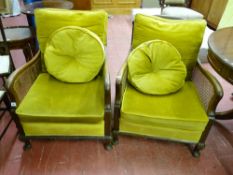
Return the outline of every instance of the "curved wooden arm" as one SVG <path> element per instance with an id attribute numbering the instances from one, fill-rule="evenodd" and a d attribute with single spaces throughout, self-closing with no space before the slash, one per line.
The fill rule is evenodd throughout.
<path id="1" fill-rule="evenodd" d="M 123 64 L 120 70 L 117 75 L 116 80 L 116 92 L 115 101 L 115 105 L 121 105 L 123 94 L 124 93 L 127 81 L 127 59 Z"/>
<path id="2" fill-rule="evenodd" d="M 9 77 L 6 84 L 7 86 L 7 88 L 10 94 L 12 99 L 15 100 L 16 103 L 19 104 L 27 93 L 34 81 L 37 77 L 41 71 L 42 67 L 41 62 L 41 55 L 39 51 L 32 59 L 20 68 L 15 70 Z"/>
<path id="3" fill-rule="evenodd" d="M 109 74 L 107 60 L 106 60 L 103 66 L 102 72 L 104 79 L 104 94 L 105 102 L 104 100 L 105 106 L 105 114 L 104 118 L 105 122 L 105 135 L 107 136 L 111 136 L 111 128 L 112 130 L 111 125 L 112 117 L 111 100 L 111 89 L 110 76 Z"/>
<path id="4" fill-rule="evenodd" d="M 200 98 L 204 105 L 205 109 L 207 113 L 210 117 L 215 117 L 216 108 L 219 102 L 223 96 L 223 91 L 222 87 L 216 78 L 201 66 L 202 65 L 198 62 L 193 74 L 193 80 L 195 84 L 199 94 Z"/>
<path id="5" fill-rule="evenodd" d="M 104 64 L 103 69 L 104 82 L 105 96 L 105 108 L 109 110 L 110 108 L 111 110 L 111 88 L 110 77 L 108 69 L 107 60 Z"/>
<path id="6" fill-rule="evenodd" d="M 123 64 L 118 74 L 117 73 L 116 82 L 116 91 L 114 107 L 114 122 L 113 129 L 114 131 L 118 131 L 119 129 L 119 123 L 120 111 L 123 95 L 126 87 L 127 79 L 127 59 Z"/>

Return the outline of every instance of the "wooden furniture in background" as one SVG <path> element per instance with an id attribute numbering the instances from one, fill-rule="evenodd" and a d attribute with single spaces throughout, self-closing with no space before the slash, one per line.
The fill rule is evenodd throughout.
<path id="1" fill-rule="evenodd" d="M 224 11 L 228 0 L 220 0 L 222 1 L 216 0 L 192 0 L 191 4 L 191 8 L 203 14 L 205 19 L 207 20 L 209 26 L 212 28 L 216 29 Z"/>
<path id="2" fill-rule="evenodd" d="M 232 51 L 233 45 L 233 27 L 228 27 L 230 28 L 226 28 L 220 29 L 211 34 L 208 41 L 209 49 L 208 59 L 213 68 L 225 79 L 232 84 L 233 84 L 233 49 Z M 221 112 L 216 113 L 216 119 L 233 119 L 233 108 L 232 110 Z"/>
<path id="3" fill-rule="evenodd" d="M 73 3 L 68 1 L 54 0 L 47 0 L 45 1 L 37 1 L 24 5 L 21 9 L 22 13 L 26 14 L 28 21 L 29 25 L 35 27 L 34 14 L 34 10 L 38 8 L 55 8 L 68 9 L 72 9 L 73 7 Z"/>
<path id="4" fill-rule="evenodd" d="M 9 12 L 9 0 L 1 0 L 0 3 L 0 13 L 5 12 L 3 13 L 8 12 Z"/>
<path id="5" fill-rule="evenodd" d="M 212 1 L 213 0 L 207 0 L 203 1 L 199 0 L 192 0 L 191 7 L 193 9 L 203 14 L 205 18 L 207 18 L 209 11 Z"/>
<path id="6" fill-rule="evenodd" d="M 5 10 L 6 6 L 5 1 L 0 1 L 0 10 Z"/>
<path id="7" fill-rule="evenodd" d="M 0 27 L 1 31 L 0 36 L 0 54 L 5 55 L 10 53 L 9 51 L 13 49 L 22 49 L 24 53 L 26 61 L 28 61 L 32 58 L 36 51 L 35 46 L 35 37 L 33 29 L 27 26 L 17 26 L 9 27 L 5 28 L 2 23 L 3 16 L 0 16 Z M 12 65 L 13 69 L 14 67 L 14 65 L 12 60 L 11 59 Z"/>
<path id="8" fill-rule="evenodd" d="M 190 7 L 191 0 L 159 0 L 161 7 L 164 8 L 166 6 L 181 6 Z"/>
<path id="9" fill-rule="evenodd" d="M 73 2 L 74 6 L 73 9 L 80 10 L 90 10 L 91 8 L 91 0 L 68 0 L 72 2 Z"/>
<path id="10" fill-rule="evenodd" d="M 5 126 L 3 126 L 2 122 L 3 124 L 3 119 L 5 112 L 8 108 L 8 106 L 4 107 L 0 107 L 0 125 L 1 123 L 0 127 L 1 125 L 0 130 L 0 142 L 1 140 L 5 134 L 10 125 L 13 120 L 12 117 L 6 124 L 6 126 L 4 123 Z M 6 91 L 2 90 L 0 90 L 0 106 L 4 101 L 5 105 L 9 104 L 10 103 L 6 102 L 7 100 L 7 96 Z M 2 129 L 2 125 L 3 127 Z"/>
<path id="11" fill-rule="evenodd" d="M 4 136 L 10 125 L 13 120 L 11 117 L 8 121 L 7 121 L 4 114 L 5 114 L 6 111 L 10 111 L 10 101 L 6 92 L 3 86 L 1 85 L 0 90 L 0 142 L 3 136 Z M 11 70 L 10 67 L 10 57 L 7 55 L 3 55 L 5 56 L 0 56 L 0 77 L 3 81 L 3 85 L 5 84 L 5 78 L 9 75 Z M 4 103 L 4 106 L 1 104 Z"/>
<path id="12" fill-rule="evenodd" d="M 139 8 L 141 5 L 141 0 L 91 0 L 92 9 L 103 9 L 110 13 L 115 14 L 130 14 L 132 8 Z"/>

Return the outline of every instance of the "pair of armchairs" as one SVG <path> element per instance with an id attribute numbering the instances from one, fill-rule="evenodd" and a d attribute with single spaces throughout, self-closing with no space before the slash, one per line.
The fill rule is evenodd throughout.
<path id="1" fill-rule="evenodd" d="M 216 80 L 197 63 L 197 56 L 206 23 L 203 19 L 190 21 L 165 19 L 141 15 L 136 15 L 134 23 L 132 42 L 132 52 L 116 78 L 116 93 L 114 109 L 114 121 L 112 125 L 112 118 L 110 81 L 104 51 L 107 35 L 107 14 L 102 11 L 74 11 L 43 9 L 38 9 L 35 14 L 37 29 L 37 35 L 41 51 L 29 62 L 12 74 L 8 82 L 8 88 L 17 105 L 15 120 L 21 136 L 25 143 L 25 148 L 30 148 L 30 139 L 40 138 L 102 139 L 108 149 L 112 148 L 112 144 L 118 142 L 118 134 L 124 134 L 178 141 L 193 145 L 193 155 L 198 156 L 200 150 L 203 146 L 214 119 L 215 108 L 222 95 L 221 87 Z M 145 84 L 149 86 L 157 86 L 163 94 L 157 95 L 152 95 L 144 92 L 133 83 L 132 68 L 129 63 L 135 63 L 134 58 L 140 71 L 136 73 L 136 77 L 159 75 L 159 81 Z M 172 78 L 179 79 L 177 72 L 181 73 L 182 80 L 175 84 L 180 87 L 165 94 L 160 81 L 164 76 L 165 80 Z M 180 71 L 176 71 L 176 61 Z M 166 76 L 162 75 L 160 71 L 165 71 Z M 169 62 L 170 57 L 177 60 Z M 86 74 L 93 76 L 86 79 Z M 137 59 L 142 60 L 138 65 Z M 149 48 L 152 42 L 152 49 Z M 169 53 L 170 48 L 173 54 Z M 140 85 L 141 80 L 137 79 Z M 176 76 L 171 76 L 174 72 Z"/>

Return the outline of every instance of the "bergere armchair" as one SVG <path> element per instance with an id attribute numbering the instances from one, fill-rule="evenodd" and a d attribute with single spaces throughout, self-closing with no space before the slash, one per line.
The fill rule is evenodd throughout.
<path id="1" fill-rule="evenodd" d="M 200 156 L 200 150 L 204 147 L 206 139 L 214 119 L 216 106 L 221 98 L 223 93 L 220 85 L 214 77 L 201 67 L 200 63 L 197 60 L 197 56 L 202 40 L 203 34 L 206 24 L 205 20 L 181 20 L 167 19 L 154 16 L 146 16 L 138 13 L 135 18 L 132 37 L 132 50 L 116 78 L 116 95 L 114 109 L 114 116 L 113 139 L 116 144 L 120 134 L 162 139 L 186 143 L 190 146 L 193 156 Z"/>
<path id="2" fill-rule="evenodd" d="M 14 118 L 20 133 L 20 138 L 25 142 L 24 149 L 31 148 L 30 139 L 48 139 L 52 138 L 75 139 L 98 139 L 103 141 L 107 149 L 111 149 L 111 110 L 110 87 L 110 81 L 106 63 L 105 52 L 107 29 L 107 22 L 108 16 L 106 12 L 102 11 L 90 12 L 92 11 L 78 11 L 51 9 L 39 9 L 35 11 L 35 16 L 37 31 L 37 36 L 40 50 L 33 59 L 17 70 L 8 78 L 8 88 L 11 95 L 17 106 Z"/>

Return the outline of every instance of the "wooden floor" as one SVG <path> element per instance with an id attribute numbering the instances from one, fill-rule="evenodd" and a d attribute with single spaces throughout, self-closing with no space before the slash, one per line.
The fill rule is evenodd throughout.
<path id="1" fill-rule="evenodd" d="M 23 175 L 90 175 L 222 175 L 233 174 L 233 121 L 216 122 L 207 140 L 206 148 L 203 150 L 200 158 L 193 158 L 190 153 L 187 145 L 170 142 L 130 137 L 120 137 L 120 143 L 115 146 L 113 150 L 109 151 L 104 150 L 102 143 L 97 141 L 66 141 L 62 140 L 42 141 L 32 141 L 32 149 L 26 152 L 22 150 L 23 144 L 17 139 L 17 132 L 14 124 L 12 124 L 6 135 L 0 143 L 0 175 L 14 175 L 18 174 Z M 114 99 L 115 90 L 114 83 L 115 76 L 121 65 L 127 56 L 130 45 L 131 35 L 131 20 L 130 16 L 114 16 L 109 19 L 108 42 L 108 61 L 111 75 L 112 85 L 112 99 Z M 232 86 L 221 80 L 226 90 L 226 95 L 217 110 L 222 110 L 232 106 L 232 100 L 230 95 Z M 13 54 L 17 67 L 24 64 L 23 56 L 21 51 L 14 51 Z M 25 16 L 20 16 L 16 20 L 6 21 L 5 25 L 13 24 L 19 22 L 25 22 Z M 1 120 L 0 127 L 10 118 L 6 113 L 4 120 Z M 211 69 L 207 63 L 206 68 Z"/>

